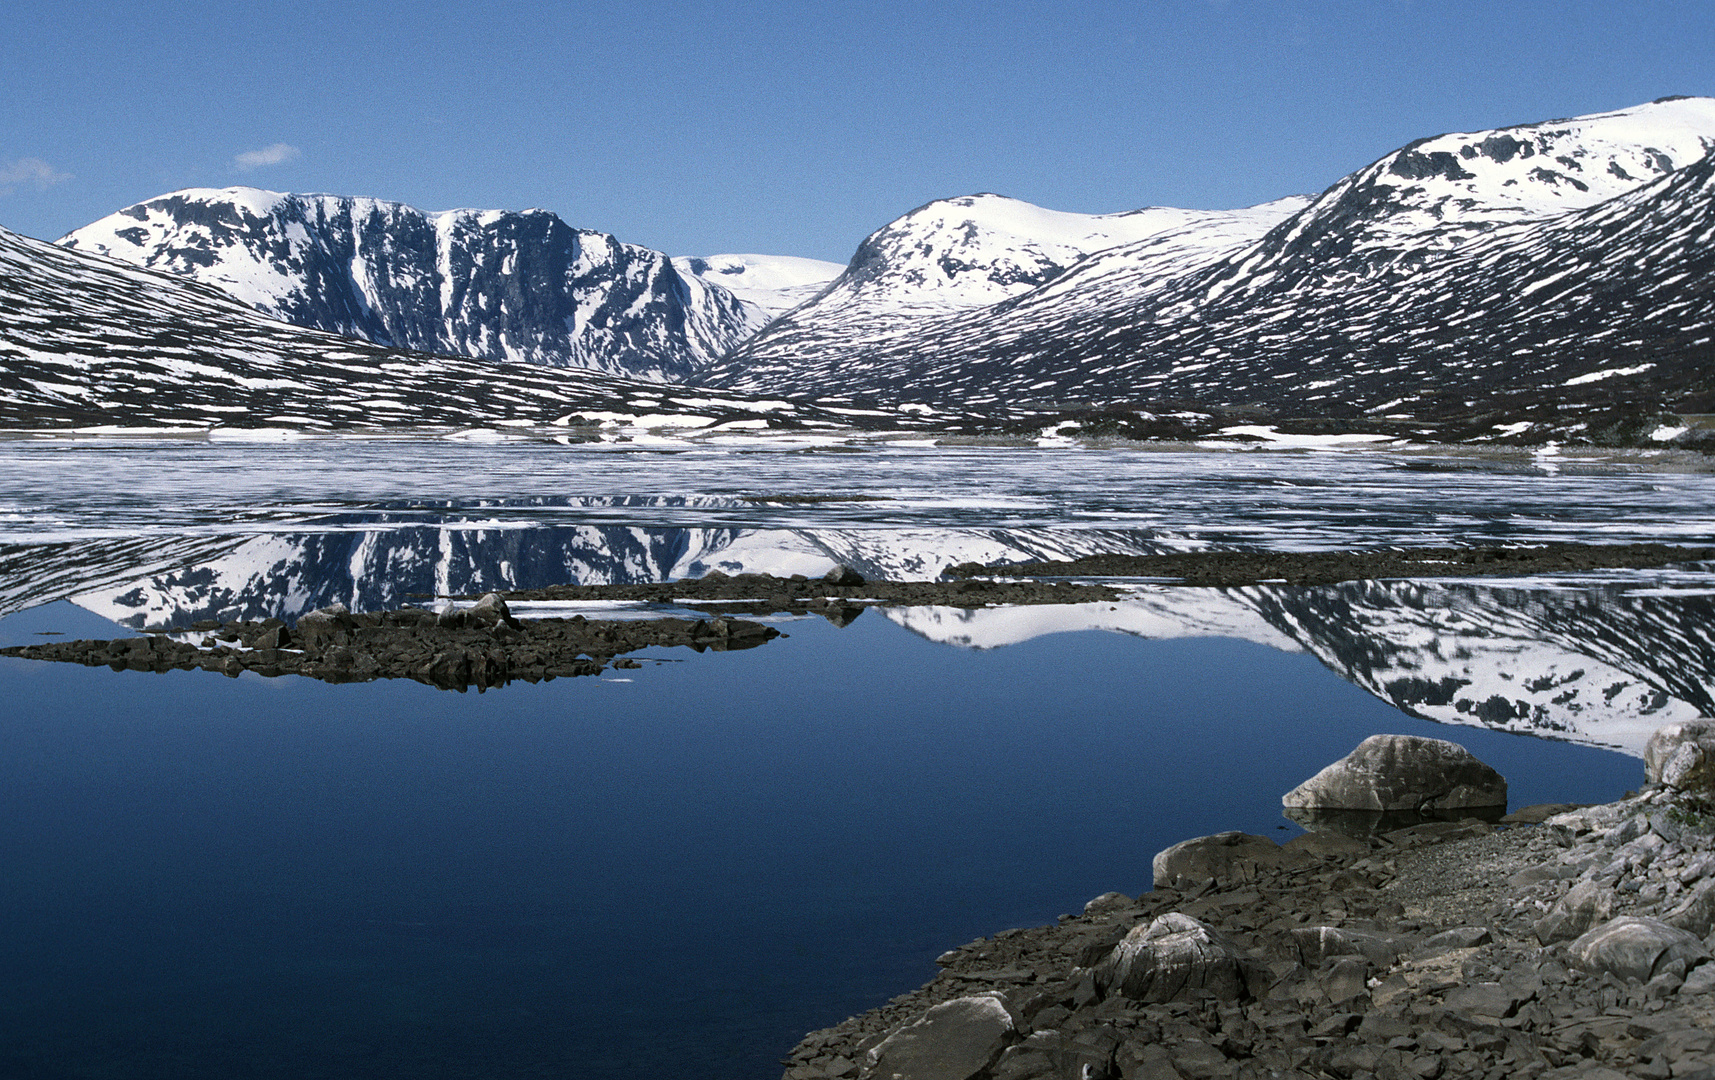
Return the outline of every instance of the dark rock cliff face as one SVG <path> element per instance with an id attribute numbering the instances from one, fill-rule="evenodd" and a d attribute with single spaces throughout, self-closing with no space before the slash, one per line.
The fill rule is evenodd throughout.
<path id="1" fill-rule="evenodd" d="M 573 228 L 550 212 L 453 211 L 434 214 L 379 200 L 230 189 L 176 193 L 129 208 L 62 238 L 62 246 L 107 255 L 211 284 L 283 321 L 404 349 L 610 371 L 666 380 L 682 380 L 761 326 L 765 319 L 758 309 L 699 279 L 681 275 L 666 256 L 598 232 Z"/>

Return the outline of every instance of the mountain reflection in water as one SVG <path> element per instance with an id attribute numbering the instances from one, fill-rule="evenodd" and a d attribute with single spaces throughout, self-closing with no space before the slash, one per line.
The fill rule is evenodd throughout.
<path id="1" fill-rule="evenodd" d="M 1233 637 L 1313 655 L 1344 678 L 1415 717 L 1608 746 L 1639 755 L 1650 732 L 1665 723 L 1715 712 L 1715 597 L 1698 574 L 1658 573 L 1515 581 L 1367 581 L 1315 587 L 1264 585 L 1227 589 L 1140 587 L 1137 597 L 1111 604 L 979 609 L 897 607 L 888 617 L 928 639 L 965 647 L 992 648 L 1055 632 L 1100 629 L 1157 639 L 1204 636 Z M 287 619 L 338 601 L 355 610 L 391 609 L 432 597 L 551 585 L 651 582 L 723 572 L 818 573 L 844 563 L 872 577 L 927 578 L 954 562 L 1065 558 L 1094 551 L 1150 552 L 1163 544 L 1148 530 L 965 529 L 961 530 L 650 528 L 595 525 L 482 528 L 374 522 L 360 529 L 138 539 L 101 539 L 0 547 L 0 613 L 63 597 L 134 630 L 185 625 L 199 619 Z"/>

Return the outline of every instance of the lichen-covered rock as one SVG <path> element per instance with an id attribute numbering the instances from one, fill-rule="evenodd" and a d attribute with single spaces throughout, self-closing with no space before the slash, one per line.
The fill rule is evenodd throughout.
<path id="1" fill-rule="evenodd" d="M 1222 1000 L 1236 1000 L 1244 995 L 1246 988 L 1240 954 L 1232 944 L 1201 922 L 1179 912 L 1167 912 L 1146 925 L 1135 926 L 1094 971 L 1095 982 L 1105 993 L 1118 993 L 1137 1002 L 1169 1002 L 1189 990 L 1207 990 Z"/>
<path id="2" fill-rule="evenodd" d="M 1579 967 L 1595 973 L 1608 972 L 1621 979 L 1635 978 L 1641 983 L 1647 983 L 1675 961 L 1682 962 L 1681 971 L 1710 957 L 1702 942 L 1693 934 L 1656 919 L 1622 916 L 1591 929 L 1568 946 L 1568 958 Z"/>
<path id="3" fill-rule="evenodd" d="M 1378 735 L 1365 739 L 1350 755 L 1328 766 L 1283 797 L 1283 806 L 1295 808 L 1389 811 L 1439 811 L 1504 807 L 1507 799 L 1506 780 L 1459 745 L 1442 740 L 1402 735 Z"/>
<path id="4" fill-rule="evenodd" d="M 1646 745 L 1644 758 L 1646 781 L 1676 788 L 1683 788 L 1700 782 L 1706 784 L 1715 781 L 1715 719 L 1677 722 L 1663 726 L 1654 733 Z"/>
<path id="5" fill-rule="evenodd" d="M 1236 831 L 1230 831 L 1182 841 L 1156 854 L 1152 861 L 1154 887 L 1179 888 L 1216 879 L 1228 880 L 1253 878 L 1257 868 L 1279 866 L 1295 855 L 1286 852 L 1270 838 Z"/>
<path id="6" fill-rule="evenodd" d="M 894 1031 L 867 1053 L 863 1080 L 966 1080 L 989 1068 L 1012 1040 L 1017 1029 L 999 994 L 987 993 L 953 999 L 930 1008 L 923 1015 Z"/>

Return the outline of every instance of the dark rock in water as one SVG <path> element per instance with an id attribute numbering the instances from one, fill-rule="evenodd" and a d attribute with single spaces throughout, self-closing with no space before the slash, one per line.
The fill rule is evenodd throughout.
<path id="1" fill-rule="evenodd" d="M 1283 797 L 1283 806 L 1295 808 L 1383 811 L 1449 811 L 1481 807 L 1506 807 L 1506 780 L 1459 745 L 1442 740 L 1400 735 L 1375 735 L 1364 740 L 1350 755 L 1328 766 Z"/>
<path id="2" fill-rule="evenodd" d="M 1699 937 L 1656 919 L 1623 916 L 1611 920 L 1583 934 L 1568 947 L 1567 955 L 1572 962 L 1587 971 L 1611 974 L 1620 979 L 1636 979 L 1641 983 L 1648 983 L 1668 964 L 1679 961 L 1684 969 L 1710 957 Z"/>
<path id="3" fill-rule="evenodd" d="M 982 994 L 958 998 L 932 1007 L 924 1015 L 892 1032 L 868 1053 L 862 1076 L 867 1080 L 966 1080 L 989 1068 L 1016 1032 L 1011 1015 L 998 994 Z"/>
<path id="4" fill-rule="evenodd" d="M 1117 993 L 1137 1002 L 1163 1002 L 1175 1000 L 1190 991 L 1207 991 L 1223 1001 L 1239 1000 L 1247 990 L 1239 952 L 1231 943 L 1198 920 L 1178 912 L 1170 912 L 1131 930 L 1094 972 L 1096 985 L 1106 993 Z"/>
<path id="5" fill-rule="evenodd" d="M 1645 773 L 1647 781 L 1678 789 L 1694 787 L 1715 787 L 1715 720 L 1694 720 L 1665 725 L 1652 735 L 1645 748 Z"/>
<path id="6" fill-rule="evenodd" d="M 1428 812 L 1411 810 L 1386 811 L 1287 807 L 1283 808 L 1284 817 L 1315 835 L 1335 835 L 1359 841 L 1427 828 L 1450 827 L 1473 820 L 1487 823 L 1499 821 L 1505 806 Z"/>
<path id="7" fill-rule="evenodd" d="M 1258 867 L 1280 865 L 1297 855 L 1285 851 L 1270 838 L 1233 831 L 1183 841 L 1155 854 L 1152 863 L 1154 887 L 1179 887 L 1214 880 L 1255 878 Z"/>
<path id="8" fill-rule="evenodd" d="M 1310 831 L 1292 839 L 1282 846 L 1287 852 L 1304 852 L 1321 858 L 1336 857 L 1359 857 L 1369 852 L 1372 846 L 1363 839 L 1337 831 Z M 1369 835 L 1367 831 L 1363 835 Z"/>

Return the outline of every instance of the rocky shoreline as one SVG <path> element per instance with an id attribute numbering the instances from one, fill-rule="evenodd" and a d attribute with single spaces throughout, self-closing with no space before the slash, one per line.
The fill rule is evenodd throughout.
<path id="1" fill-rule="evenodd" d="M 1234 832 L 1187 841 L 1155 857 L 1155 889 L 1138 897 L 1109 892 L 1051 926 L 1004 931 L 944 953 L 937 978 L 915 991 L 803 1039 L 786 1061 L 785 1080 L 1212 1080 L 1278 1077 L 1397 1080 L 1518 1077 L 1569 1080 L 1715 1078 L 1715 805 L 1707 791 L 1715 760 L 1715 722 L 1666 727 L 1651 744 L 1644 789 L 1608 806 L 1533 806 L 1492 823 L 1477 819 L 1429 821 L 1365 838 L 1311 831 L 1285 844 Z"/>

